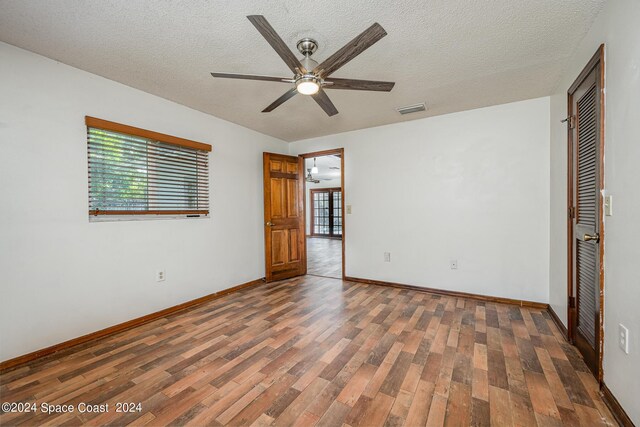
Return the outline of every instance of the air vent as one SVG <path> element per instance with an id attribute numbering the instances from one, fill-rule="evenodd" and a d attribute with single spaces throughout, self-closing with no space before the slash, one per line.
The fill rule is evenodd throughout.
<path id="1" fill-rule="evenodd" d="M 403 115 L 422 111 L 425 111 L 426 109 L 425 103 L 418 103 L 420 104 L 408 105 L 410 106 L 399 107 L 396 109 L 399 113 Z"/>

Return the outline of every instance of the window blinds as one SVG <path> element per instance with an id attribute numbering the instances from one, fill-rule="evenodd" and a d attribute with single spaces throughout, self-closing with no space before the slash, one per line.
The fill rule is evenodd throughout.
<path id="1" fill-rule="evenodd" d="M 89 181 L 89 214 L 93 216 L 104 215 L 209 215 L 209 178 L 208 153 L 211 149 L 210 145 L 195 142 L 102 120 L 87 117 Z"/>

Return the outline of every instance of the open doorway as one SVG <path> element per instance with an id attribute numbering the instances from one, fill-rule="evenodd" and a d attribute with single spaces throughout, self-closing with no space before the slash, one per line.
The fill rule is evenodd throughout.
<path id="1" fill-rule="evenodd" d="M 342 279 L 344 275 L 344 184 L 344 154 L 343 149 L 335 149 L 326 151 L 303 154 L 305 182 L 305 225 L 307 264 L 307 274 Z"/>

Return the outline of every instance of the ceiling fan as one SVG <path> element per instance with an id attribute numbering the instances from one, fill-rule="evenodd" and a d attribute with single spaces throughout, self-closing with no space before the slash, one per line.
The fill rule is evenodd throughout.
<path id="1" fill-rule="evenodd" d="M 313 178 L 311 170 L 311 168 L 308 168 L 307 171 L 308 173 L 306 177 L 306 182 L 315 183 L 317 184 L 321 181 L 318 179 Z"/>
<path id="2" fill-rule="evenodd" d="M 329 117 L 339 113 L 323 89 L 341 89 L 390 92 L 394 86 L 394 82 L 331 78 L 329 76 L 375 43 L 387 34 L 380 24 L 375 23 L 332 55 L 319 64 L 310 57 L 317 49 L 318 43 L 310 38 L 304 38 L 297 42 L 298 51 L 304 56 L 302 60 L 298 60 L 262 14 L 246 16 L 250 21 L 284 61 L 294 74 L 293 78 L 227 73 L 211 73 L 213 77 L 269 81 L 289 83 L 296 84 L 261 112 L 270 112 L 298 93 L 311 96 L 325 112 Z"/>

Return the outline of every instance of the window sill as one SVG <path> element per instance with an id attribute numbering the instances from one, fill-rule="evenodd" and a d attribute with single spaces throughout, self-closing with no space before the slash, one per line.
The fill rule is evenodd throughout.
<path id="1" fill-rule="evenodd" d="M 155 214 L 141 215 L 89 215 L 89 222 L 109 222 L 132 221 L 167 220 L 186 219 L 191 220 L 206 219 L 210 218 L 210 215 L 201 214 L 193 215 L 189 214 L 189 215 L 184 214 L 178 215 L 167 215 Z"/>

